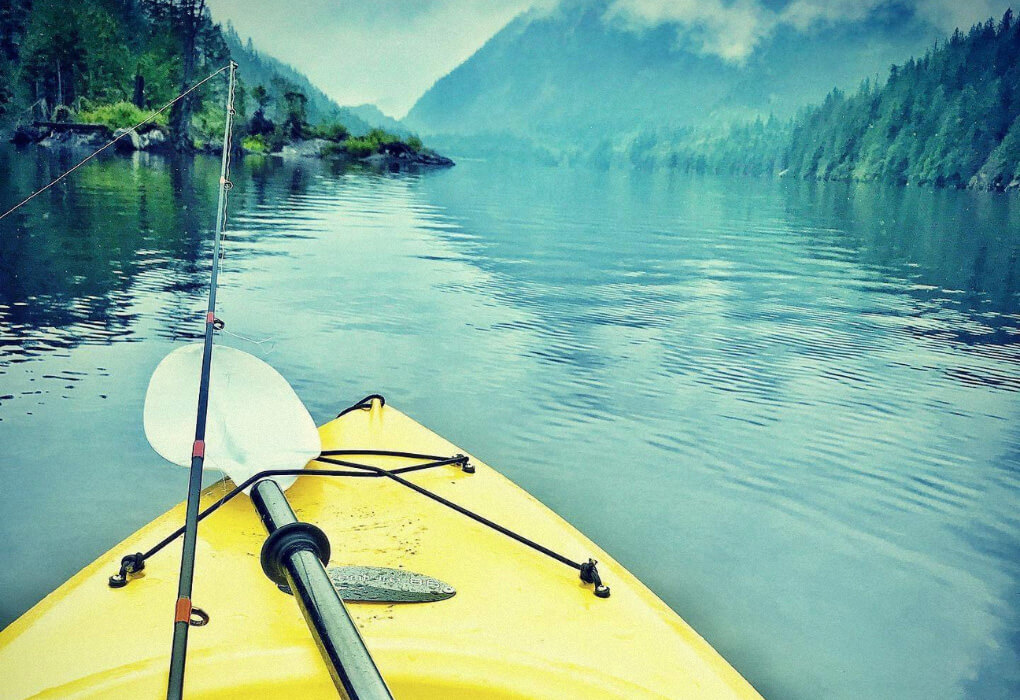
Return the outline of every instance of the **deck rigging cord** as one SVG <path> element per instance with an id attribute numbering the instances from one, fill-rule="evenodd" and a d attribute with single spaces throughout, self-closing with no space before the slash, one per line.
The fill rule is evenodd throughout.
<path id="1" fill-rule="evenodd" d="M 229 175 L 232 118 L 234 113 L 235 77 L 236 64 L 231 60 L 227 66 L 210 75 L 208 79 L 226 70 L 229 74 L 223 144 L 218 192 L 217 212 L 204 336 L 194 441 L 192 449 L 177 600 L 175 609 L 173 639 L 167 693 L 168 700 L 180 700 L 183 695 L 184 674 L 189 629 L 192 625 L 192 604 L 191 599 L 197 538 L 198 515 L 205 451 L 206 426 L 209 403 L 209 391 L 214 331 L 223 324 L 215 317 L 216 299 L 222 234 L 226 223 L 226 196 L 231 186 Z"/>
<path id="2" fill-rule="evenodd" d="M 326 477 L 387 478 L 433 500 L 578 571 L 582 581 L 594 585 L 595 596 L 602 598 L 610 597 L 610 589 L 602 583 L 595 559 L 590 559 L 586 562 L 577 562 L 543 545 L 523 536 L 439 495 L 403 478 L 402 474 L 445 466 L 458 466 L 467 473 L 474 473 L 474 467 L 470 465 L 469 458 L 461 454 L 450 457 L 418 453 L 382 450 L 352 450 L 325 450 L 314 461 L 346 467 L 346 470 L 320 470 L 290 469 L 261 471 L 239 484 L 201 512 L 196 519 L 203 520 L 256 482 L 267 477 L 292 475 Z M 119 572 L 109 579 L 110 588 L 122 588 L 129 582 L 131 574 L 142 571 L 147 560 L 185 533 L 183 526 L 143 553 L 128 554 L 122 558 Z M 420 463 L 388 470 L 377 466 L 336 459 L 340 456 L 381 456 L 425 460 Z M 385 404 L 385 400 L 380 394 L 372 394 L 341 411 L 339 417 L 356 410 L 370 410 L 374 398 Z"/>
<path id="3" fill-rule="evenodd" d="M 26 204 L 41 193 L 49 189 L 123 138 L 150 122 L 157 116 L 219 74 L 237 65 L 232 63 L 215 71 L 196 83 L 150 114 L 144 119 L 107 142 L 82 160 L 44 186 L 33 192 L 27 197 L 0 215 L 0 221 Z"/>

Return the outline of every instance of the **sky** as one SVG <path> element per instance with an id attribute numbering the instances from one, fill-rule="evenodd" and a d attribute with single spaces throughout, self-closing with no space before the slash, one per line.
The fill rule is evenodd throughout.
<path id="1" fill-rule="evenodd" d="M 374 104 L 391 116 L 402 117 L 418 97 L 437 80 L 462 62 L 518 14 L 537 4 L 537 0 L 291 0 L 206 0 L 215 22 L 232 22 L 243 40 L 250 36 L 256 48 L 294 66 L 341 105 Z"/>
<path id="2" fill-rule="evenodd" d="M 284 3 L 277 0 L 207 0 L 215 22 L 232 22 L 243 40 L 251 36 L 257 49 L 293 65 L 342 106 L 373 103 L 388 114 L 400 118 L 433 83 L 461 63 L 518 14 L 529 11 L 537 16 L 554 10 L 564 0 L 300 0 Z M 990 16 L 1000 17 L 1010 3 L 997 0 L 600 0 L 608 5 L 606 20 L 636 30 L 668 23 L 702 51 L 736 63 L 745 60 L 779 25 L 791 25 L 804 32 L 829 22 L 858 21 L 885 4 L 913 6 L 916 14 L 947 34 L 956 26 L 967 27 Z"/>

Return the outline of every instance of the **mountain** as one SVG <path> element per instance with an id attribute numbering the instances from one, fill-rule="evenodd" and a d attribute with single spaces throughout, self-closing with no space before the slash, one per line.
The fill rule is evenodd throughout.
<path id="1" fill-rule="evenodd" d="M 886 73 L 890 64 L 924 48 L 938 33 L 903 4 L 884 4 L 861 21 L 825 23 L 806 32 L 782 23 L 741 62 L 705 53 L 703 45 L 673 22 L 638 28 L 609 15 L 609 0 L 590 2 L 572 0 L 547 13 L 530 12 L 516 18 L 461 65 L 435 83 L 415 104 L 403 122 L 422 133 L 458 135 L 501 134 L 547 143 L 585 143 L 603 138 L 606 134 L 635 130 L 646 126 L 677 127 L 770 116 L 790 117 L 805 103 L 821 100 L 833 87 L 854 88 L 866 77 Z"/>
<path id="2" fill-rule="evenodd" d="M 854 94 L 835 89 L 819 104 L 802 109 L 794 118 L 672 129 L 658 128 L 611 135 L 585 149 L 576 149 L 572 156 L 593 165 L 656 168 L 726 175 L 782 175 L 792 178 L 850 181 L 877 181 L 891 184 L 1020 191 L 1020 25 L 1008 9 L 1001 19 L 977 23 L 966 34 L 958 30 L 919 57 L 891 66 L 885 82 L 865 81 Z"/>
<path id="3" fill-rule="evenodd" d="M 1020 190 L 1020 27 L 1008 10 L 998 23 L 991 19 L 973 26 L 967 35 L 957 30 L 945 43 L 921 57 L 892 68 L 885 84 L 875 89 L 864 88 L 850 97 L 834 91 L 822 105 L 806 111 L 793 125 L 785 162 L 791 176 L 819 179 L 878 181 L 906 184 L 964 187 L 997 190 Z"/>
<path id="4" fill-rule="evenodd" d="M 373 129 L 382 129 L 401 137 L 411 136 L 412 132 L 401 122 L 385 114 L 373 104 L 364 104 L 356 106 L 340 106 L 315 85 L 303 74 L 289 65 L 255 49 L 250 38 L 243 43 L 232 26 L 228 25 L 223 33 L 231 55 L 238 64 L 238 72 L 248 87 L 259 85 L 265 87 L 273 102 L 280 102 L 284 92 L 295 88 L 309 99 L 306 106 L 310 124 L 339 122 L 345 125 L 354 136 L 362 136 Z"/>
<path id="5" fill-rule="evenodd" d="M 283 103 L 283 94 L 289 90 L 297 90 L 307 97 L 306 109 L 309 122 L 315 125 L 340 121 L 356 136 L 364 135 L 374 127 L 384 128 L 381 122 L 363 119 L 354 109 L 342 107 L 309 81 L 307 77 L 289 65 L 255 49 L 250 38 L 244 43 L 231 24 L 222 32 L 231 56 L 238 64 L 238 74 L 249 89 L 261 84 L 267 91 L 273 103 Z M 253 104 L 249 112 L 255 111 Z"/>
<path id="6" fill-rule="evenodd" d="M 408 136 L 412 133 L 403 122 L 385 114 L 374 104 L 367 103 L 361 105 L 353 106 L 349 106 L 342 108 L 355 117 L 375 127 L 403 137 Z"/>

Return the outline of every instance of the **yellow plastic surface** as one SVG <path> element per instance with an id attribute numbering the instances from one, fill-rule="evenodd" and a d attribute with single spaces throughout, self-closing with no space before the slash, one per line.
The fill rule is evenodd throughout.
<path id="1" fill-rule="evenodd" d="M 463 698 L 758 698 L 754 689 L 691 628 L 620 565 L 538 501 L 474 457 L 477 472 L 469 476 L 453 465 L 410 474 L 409 479 L 579 561 L 594 557 L 613 596 L 598 600 L 573 570 L 389 480 L 303 477 L 286 492 L 299 518 L 321 526 L 334 547 L 331 564 L 401 567 L 444 580 L 458 591 L 450 600 L 419 604 L 352 603 L 347 605 L 396 698 Z M 180 554 L 179 541 L 148 561 L 144 572 L 119 591 L 106 586 L 122 555 L 146 549 L 184 522 L 182 504 L 122 542 L 60 587 L 0 634 L 0 696 L 6 700 L 26 698 L 151 698 L 164 697 Z M 188 698 L 336 698 L 336 693 L 293 597 L 279 591 L 262 573 L 258 556 L 266 534 L 246 496 L 239 496 L 200 525 L 193 601 L 212 616 L 208 626 L 191 629 L 185 691 Z M 324 449 L 384 449 L 451 455 L 462 451 L 390 406 L 375 405 L 371 410 L 355 411 L 320 428 Z M 203 508 L 233 485 L 223 482 L 204 490 Z M 404 459 L 372 457 L 359 460 L 389 468 L 409 463 Z"/>

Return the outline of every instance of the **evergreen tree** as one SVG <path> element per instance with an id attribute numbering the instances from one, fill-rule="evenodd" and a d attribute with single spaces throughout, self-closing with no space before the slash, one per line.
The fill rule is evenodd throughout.
<path id="1" fill-rule="evenodd" d="M 1009 10 L 997 23 L 991 20 L 974 25 L 966 35 L 957 29 L 947 41 L 937 42 L 923 57 L 892 66 L 884 84 L 866 79 L 852 96 L 835 88 L 820 105 L 806 108 L 787 124 L 755 122 L 710 130 L 682 130 L 667 134 L 646 131 L 627 140 L 622 149 L 615 149 L 629 164 L 644 167 L 669 167 L 700 172 L 759 174 L 783 172 L 791 176 L 815 179 L 855 180 L 956 187 L 1020 188 L 1020 27 Z M 594 161 L 605 162 L 614 160 L 599 156 Z"/>

